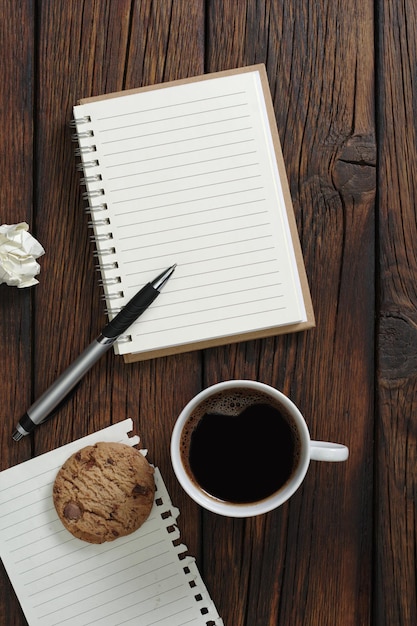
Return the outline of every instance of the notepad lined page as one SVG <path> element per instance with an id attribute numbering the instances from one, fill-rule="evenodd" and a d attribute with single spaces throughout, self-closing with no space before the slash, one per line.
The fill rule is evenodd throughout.
<path id="1" fill-rule="evenodd" d="M 102 626 L 138 625 L 147 626 L 219 626 L 223 624 L 201 578 L 193 558 L 186 554 L 186 547 L 180 543 L 180 533 L 176 522 L 179 512 L 172 504 L 159 471 L 155 470 L 156 493 L 154 506 L 148 519 L 141 528 L 132 534 L 109 543 L 98 545 L 89 544 L 73 537 L 64 527 L 57 516 L 52 499 L 52 487 L 58 470 L 68 457 L 82 447 L 101 441 L 117 441 L 130 445 L 138 444 L 138 437 L 127 437 L 132 428 L 132 420 L 125 421 L 0 473 L 0 555 L 30 626 L 92 626 L 96 624 Z"/>
<path id="2" fill-rule="evenodd" d="M 131 94 L 78 105 L 73 111 L 78 123 L 80 151 L 85 166 L 87 193 L 91 205 L 99 260 L 103 268 L 109 308 L 115 313 L 149 280 L 175 262 L 178 266 L 162 295 L 131 329 L 132 342 L 118 344 L 119 353 L 144 351 L 228 336 L 304 321 L 306 316 L 288 222 L 259 73 L 254 71 Z"/>

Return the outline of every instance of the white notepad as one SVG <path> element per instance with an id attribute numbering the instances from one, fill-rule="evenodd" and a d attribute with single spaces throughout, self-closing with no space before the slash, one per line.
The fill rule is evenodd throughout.
<path id="1" fill-rule="evenodd" d="M 154 506 L 148 519 L 140 529 L 128 536 L 100 545 L 89 544 L 75 538 L 64 528 L 57 515 L 52 501 L 52 486 L 59 468 L 69 456 L 82 447 L 101 441 L 116 441 L 130 445 L 138 444 L 140 438 L 127 436 L 132 429 L 132 419 L 120 423 L 4 471 L 0 475 L 0 551 L 1 557 L 30 626 L 119 626 L 123 625 L 148 626 L 219 626 L 223 624 L 207 591 L 192 557 L 185 555 L 187 548 L 179 542 L 180 533 L 176 523 L 179 512 L 172 504 L 159 471 L 155 470 L 156 491 Z"/>
<path id="2" fill-rule="evenodd" d="M 314 318 L 265 68 L 259 65 L 80 101 L 73 109 L 85 186 L 109 314 L 112 318 L 143 285 L 172 264 L 177 263 L 177 269 L 159 297 L 117 345 L 116 351 L 129 361 L 305 329 L 314 325 Z"/>

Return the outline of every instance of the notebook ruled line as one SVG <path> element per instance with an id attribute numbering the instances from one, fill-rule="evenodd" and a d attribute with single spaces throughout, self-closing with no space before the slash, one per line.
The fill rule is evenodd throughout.
<path id="1" fill-rule="evenodd" d="M 42 567 L 50 567 L 52 563 L 57 563 L 57 568 L 55 571 L 51 569 L 47 576 L 49 576 L 51 572 L 58 573 L 62 571 L 62 566 L 66 565 L 66 567 L 77 567 L 78 563 L 73 557 L 77 552 L 81 553 L 89 547 L 83 545 L 82 547 L 74 549 L 71 554 L 71 564 L 70 566 L 62 562 L 62 554 L 49 559 L 45 562 L 42 562 Z M 147 549 L 155 547 L 163 542 L 163 538 L 159 538 L 158 540 L 152 543 L 148 543 L 143 549 Z M 34 570 L 39 568 L 40 564 L 38 563 L 37 565 L 31 568 L 21 571 L 21 575 L 25 575 Z M 81 556 L 80 561 L 84 563 L 88 560 L 96 559 L 96 555 L 92 554 L 87 557 Z M 126 558 L 126 554 L 112 560 L 112 564 L 125 558 Z M 110 554 L 113 548 L 115 550 L 120 548 L 120 546 L 116 545 L 106 551 L 106 555 Z M 41 580 L 43 576 L 41 576 L 36 580 Z M 100 569 L 98 565 L 95 569 Z M 126 543 L 122 544 L 126 546 Z"/>
<path id="2" fill-rule="evenodd" d="M 223 182 L 215 181 L 215 182 L 202 185 L 198 185 L 193 187 L 189 187 L 178 190 L 174 188 L 173 189 L 158 193 L 154 193 L 150 195 L 130 198 L 123 200 L 114 200 L 114 205 L 117 205 L 129 202 L 147 199 L 148 198 L 153 198 L 168 195 L 174 194 L 183 193 L 187 191 L 192 191 L 214 187 L 221 185 L 246 181 L 249 179 L 259 178 L 262 176 L 259 174 L 241 178 L 228 180 Z"/>
<path id="3" fill-rule="evenodd" d="M 188 248 L 187 253 L 197 252 L 201 252 L 203 250 L 207 250 L 214 249 L 230 245 L 230 242 L 225 242 L 227 243 L 221 245 L 217 244 L 206 246 L 201 246 L 197 248 Z M 271 238 L 270 234 L 264 234 L 266 235 L 259 236 L 255 238 L 254 237 L 250 237 L 233 241 L 234 245 L 247 243 L 253 240 L 259 241 L 261 239 L 269 239 Z M 133 263 L 137 263 L 137 259 L 126 260 L 126 265 Z M 149 247 L 151 248 L 155 248 L 155 244 L 151 244 L 147 246 L 142 246 L 142 250 Z M 226 258 L 229 256 L 235 256 L 235 254 L 228 255 L 223 255 L 222 257 L 216 256 L 216 259 L 222 258 Z M 158 258 L 168 255 L 162 254 Z M 148 259 L 154 259 L 155 257 L 153 256 Z M 169 252 L 169 256 L 173 255 Z M 142 259 L 146 259 L 146 257 L 142 257 Z M 174 241 L 169 243 L 175 243 Z"/>
<path id="4" fill-rule="evenodd" d="M 152 207 L 140 211 L 139 215 L 142 215 L 146 211 L 154 211 L 157 215 L 149 219 L 143 219 L 143 218 L 136 222 L 132 222 L 128 225 L 121 224 L 118 229 L 121 231 L 126 228 L 130 229 L 134 226 L 140 225 L 141 226 L 151 224 L 151 223 L 166 222 L 166 216 L 160 216 L 156 209 Z M 247 206 L 249 210 L 249 205 L 260 204 L 264 202 L 266 198 L 260 198 L 245 203 L 241 203 L 233 205 L 222 205 L 209 208 L 204 211 L 204 216 L 212 212 L 218 212 L 227 209 L 232 209 L 237 206 L 241 209 Z M 267 212 L 266 208 L 261 208 L 258 210 L 251 210 L 247 212 L 239 211 L 238 220 L 248 217 L 263 214 Z M 176 212 L 175 216 L 172 219 L 178 220 L 185 216 L 189 218 L 195 215 L 201 215 L 200 211 L 197 209 L 194 211 L 190 211 L 182 213 Z M 195 224 L 202 225 L 211 223 L 215 220 L 208 222 L 198 222 Z M 236 217 L 224 218 L 225 219 L 238 219 Z M 176 230 L 174 228 L 169 227 L 169 230 Z M 124 240 L 124 236 L 119 238 Z M 181 226 L 176 228 L 182 228 Z M 157 232 L 161 232 L 159 229 Z"/>
<path id="5" fill-rule="evenodd" d="M 182 168 L 190 168 L 196 165 L 201 165 L 213 162 L 218 162 L 219 158 L 217 157 L 212 159 L 207 159 L 199 161 L 192 161 L 188 163 L 183 163 L 175 165 L 170 165 L 162 168 L 158 168 L 151 170 L 136 171 L 130 174 L 127 174 L 110 177 L 107 179 L 115 181 L 138 176 L 139 175 L 147 175 Z M 243 152 L 222 156 L 221 160 L 228 160 L 244 156 L 252 155 L 256 153 L 256 151 L 249 151 L 247 152 Z M 259 165 L 259 163 L 250 163 L 239 166 L 242 167 L 247 167 L 255 165 Z M 228 168 L 227 170 L 223 169 L 219 171 L 227 171 L 234 168 Z M 218 172 L 215 169 L 214 172 L 206 172 L 206 174 Z M 112 191 L 118 191 L 117 188 Z M 123 190 L 127 188 L 124 186 Z"/>
<path id="6" fill-rule="evenodd" d="M 252 163 L 244 164 L 237 166 L 207 171 L 204 173 L 198 174 L 194 173 L 183 176 L 179 176 L 172 178 L 160 180 L 151 181 L 131 186 L 124 186 L 121 188 L 113 188 L 112 191 L 114 193 L 129 191 L 131 189 L 140 189 L 147 186 L 156 185 L 163 183 L 177 182 L 183 180 L 191 178 L 197 178 L 204 175 L 204 176 L 228 172 L 251 167 L 257 166 L 260 164 L 256 162 Z M 230 181 L 226 179 L 225 181 L 219 181 L 223 184 L 226 184 Z M 218 184 L 217 180 L 214 184 Z M 202 185 L 199 187 L 203 187 L 206 185 Z M 146 172 L 147 175 L 150 172 Z"/>
<path id="7" fill-rule="evenodd" d="M 210 260 L 214 260 L 214 258 L 219 261 L 222 261 L 226 259 L 235 258 L 240 255 L 242 256 L 247 254 L 246 250 L 241 252 L 235 253 L 225 254 L 221 256 L 217 256 Z M 160 261 L 161 256 L 172 256 L 170 255 L 159 255 L 157 256 L 145 257 L 141 257 L 141 261 L 146 261 L 144 262 L 153 261 Z M 204 259 L 197 259 L 190 262 L 184 261 L 183 265 L 193 264 L 194 266 L 199 263 L 202 264 L 206 264 L 208 260 Z M 264 248 L 258 248 L 255 252 L 264 252 L 274 250 L 273 246 L 269 246 Z M 133 275 L 133 272 L 130 273 L 126 272 L 126 276 Z"/>
<path id="8" fill-rule="evenodd" d="M 64 624 L 69 622 L 73 622 L 74 619 L 89 616 L 87 615 L 96 610 L 96 607 L 86 610 L 76 612 L 71 610 L 71 615 L 63 619 L 62 618 L 55 624 Z M 124 601 L 124 610 L 132 606 L 138 607 L 137 601 L 131 601 L 131 603 L 126 603 L 125 598 L 132 596 L 132 592 L 130 591 L 119 596 L 119 600 Z M 87 623 L 90 625 L 97 622 L 102 622 L 102 620 L 111 616 L 120 613 L 120 608 L 119 610 L 105 613 L 97 620 L 91 620 Z M 100 606 L 102 612 L 104 606 L 113 605 L 113 600 L 108 600 L 107 602 L 103 599 Z M 52 612 L 40 615 L 40 619 L 45 619 L 58 612 L 57 610 Z M 160 595 L 157 591 L 154 595 L 147 599 L 148 601 Z M 181 601 L 187 596 L 177 597 L 176 600 Z M 137 616 L 145 615 L 147 611 L 143 613 L 137 613 Z M 176 588 L 180 588 L 179 584 Z M 78 606 L 78 602 L 77 604 L 74 606 Z M 150 609 L 151 611 L 155 609 Z"/>
<path id="9" fill-rule="evenodd" d="M 142 335 L 146 336 L 153 332 L 159 332 L 163 333 L 180 328 L 186 328 L 194 324 L 189 322 L 191 317 L 198 317 L 197 325 L 206 323 L 207 319 L 211 319 L 214 325 L 233 318 L 225 312 L 247 305 L 258 305 L 255 310 L 248 310 L 243 313 L 236 313 L 236 317 L 248 315 L 259 315 L 261 319 L 263 314 L 269 313 L 272 309 L 262 304 L 274 302 L 274 307 L 278 301 L 283 299 L 283 293 L 277 293 L 258 299 L 247 299 L 212 307 L 194 311 L 193 313 L 171 313 L 165 317 L 164 315 L 151 318 L 143 323 Z M 177 319 L 182 319 L 183 323 L 180 325 L 176 324 L 172 327 L 169 322 Z M 277 310 L 285 310 L 285 303 L 281 306 L 277 307 Z M 152 329 L 155 323 L 159 324 L 159 328 Z M 216 312 L 222 312 L 221 316 L 216 317 Z M 199 298 L 198 301 L 202 302 L 204 298 Z"/>
<path id="10" fill-rule="evenodd" d="M 195 205 L 199 201 L 193 198 L 191 199 L 181 199 L 175 202 L 145 208 L 141 207 L 140 210 L 140 215 L 147 211 L 170 208 L 179 206 L 184 207 L 190 204 Z M 221 198 L 241 194 L 241 190 L 237 191 L 233 191 L 204 197 L 205 202 Z M 115 211 L 114 215 L 118 218 L 128 215 L 137 213 L 137 208 L 134 208 L 129 211 Z M 246 202 L 236 203 L 232 205 L 226 205 L 218 207 L 212 207 L 215 208 L 226 208 L 240 206 L 244 206 Z M 252 187 L 245 190 L 246 194 L 257 191 L 260 191 L 264 188 L 260 186 L 258 187 Z M 266 197 L 261 197 L 250 202 L 258 202 L 265 201 Z M 181 214 L 183 216 L 189 215 L 190 211 Z M 175 216 L 179 216 L 180 214 L 175 213 Z M 125 225 L 121 224 L 119 225 L 122 227 Z M 129 224 L 124 226 L 129 227 Z M 165 217 L 161 219 L 167 219 Z M 198 209 L 199 213 L 200 209 Z"/>
<path id="11" fill-rule="evenodd" d="M 201 274 L 197 272 L 188 272 L 184 273 L 184 279 L 179 286 L 177 282 L 172 289 L 172 294 L 180 293 L 189 290 L 194 291 L 194 281 L 188 285 L 190 279 L 197 279 L 198 283 L 204 286 L 213 286 L 225 284 L 229 284 L 230 279 L 224 280 L 223 278 L 224 272 L 232 272 L 235 270 L 240 270 L 243 272 L 247 272 L 247 276 L 251 279 L 258 276 L 266 277 L 275 275 L 269 269 L 261 274 L 253 274 L 252 270 L 260 265 L 264 265 L 268 266 L 274 259 L 270 257 L 247 264 L 226 266 L 221 268 L 219 272 L 209 271 L 205 273 L 203 278 L 204 282 L 202 282 Z M 133 272 L 128 274 L 129 278 L 128 286 L 132 289 L 137 289 L 142 282 L 141 278 L 144 272 Z M 155 303 L 155 306 L 167 306 L 167 303 Z M 188 266 L 194 269 L 196 263 L 189 263 Z M 207 279 L 211 281 L 207 283 Z M 238 281 L 240 278 L 236 278 Z M 185 268 L 185 263 L 183 267 Z"/>
<path id="12" fill-rule="evenodd" d="M 216 150 L 220 148 L 231 147 L 243 144 L 244 143 L 254 143 L 254 138 L 247 139 L 234 142 L 230 142 L 223 144 L 216 144 L 216 145 L 184 150 L 180 152 L 170 153 L 161 156 L 161 155 L 130 161 L 120 162 L 116 164 L 108 163 L 107 168 L 109 171 L 113 168 L 123 167 L 127 165 L 131 165 L 143 163 L 147 163 L 151 161 L 183 156 L 211 150 Z M 107 180 L 113 180 L 110 175 Z"/>
<path id="13" fill-rule="evenodd" d="M 176 231 L 182 231 L 193 228 L 217 224 L 223 224 L 229 221 L 236 221 L 237 217 L 231 217 L 229 218 L 225 218 L 214 220 L 207 222 L 200 222 L 174 227 L 159 229 L 152 231 L 147 231 L 145 236 L 160 235 L 166 232 L 172 233 Z M 249 218 L 250 217 L 255 217 L 266 213 L 263 209 L 257 212 L 253 212 L 242 215 L 239 216 L 239 219 L 243 217 Z M 150 220 L 146 222 L 131 223 L 131 227 L 137 225 L 152 224 L 159 221 L 157 220 Z M 124 240 L 135 238 L 135 233 L 130 235 L 120 236 L 119 239 Z M 247 226 L 238 228 L 233 231 L 251 228 L 250 226 Z M 256 227 L 262 227 L 266 225 L 266 223 L 259 224 L 256 224 Z M 222 233 L 230 232 L 222 229 Z M 211 233 L 213 236 L 219 233 Z"/>
<path id="14" fill-rule="evenodd" d="M 134 616 L 136 618 L 131 618 L 123 622 L 118 622 L 118 626 L 122 626 L 122 625 L 130 622 L 137 623 L 137 617 L 144 617 L 148 614 L 153 612 L 155 609 L 150 609 Z M 169 605 L 169 604 L 173 604 L 178 602 L 182 602 L 187 597 L 185 596 L 175 598 L 175 599 L 168 603 L 168 602 L 163 605 L 162 604 L 162 608 Z M 93 620 L 95 621 L 89 622 L 89 626 L 98 622 L 101 622 L 101 620 Z M 167 622 L 165 617 L 164 620 L 158 620 L 159 624 L 163 621 Z M 110 617 L 115 614 L 108 614 L 104 617 Z M 176 615 L 171 613 L 170 616 L 171 618 Z M 151 622 L 151 625 L 158 623 L 156 622 Z M 131 605 L 127 605 L 126 608 L 130 608 Z M 180 614 L 184 611 L 179 611 L 178 614 Z"/>
<path id="15" fill-rule="evenodd" d="M 223 124 L 237 120 L 248 119 L 250 115 L 242 115 L 242 116 L 227 118 L 220 120 L 214 120 L 209 122 L 192 125 L 187 125 L 187 126 L 161 130 L 139 135 L 132 136 L 128 138 L 122 140 L 118 139 L 102 141 L 102 145 L 116 144 L 119 143 L 123 144 L 129 141 L 148 138 L 154 136 L 164 135 L 167 133 L 171 133 L 178 132 L 210 126 L 223 123 Z"/>
<path id="16" fill-rule="evenodd" d="M 230 303 L 222 302 L 221 306 L 215 307 L 205 308 L 204 311 L 206 314 L 217 309 L 223 309 L 234 306 L 239 306 L 253 302 L 261 302 L 272 299 L 281 297 L 283 295 L 275 292 L 273 295 L 260 299 L 248 299 L 250 298 L 240 301 L 234 301 Z M 283 284 L 278 282 L 279 283 L 271 283 L 251 288 L 253 289 L 231 289 L 227 291 L 227 294 L 219 294 L 219 300 L 221 296 L 231 297 L 243 293 L 247 294 L 266 289 L 273 289 L 281 286 Z M 154 308 L 154 310 L 163 310 L 168 308 L 173 309 L 175 305 L 186 303 L 187 299 L 176 302 L 171 302 Z M 212 299 L 211 294 L 206 296 L 194 297 L 190 299 L 196 305 L 200 302 Z M 188 315 L 181 312 L 178 314 L 171 313 L 166 318 L 172 319 L 184 315 Z M 148 317 L 148 323 L 161 318 L 153 316 Z M 211 285 L 202 285 L 202 289 Z M 260 311 L 262 310 L 260 306 Z"/>
<path id="17" fill-rule="evenodd" d="M 254 278 L 252 277 L 273 275 L 275 274 L 268 269 L 260 274 L 254 274 L 250 271 L 257 266 L 262 265 L 268 266 L 274 259 L 270 257 L 264 259 L 245 264 L 231 265 L 226 267 L 222 267 L 218 272 L 209 271 L 205 272 L 204 276 L 209 277 L 212 275 L 219 277 L 226 271 L 240 270 L 245 273 L 245 277 Z M 183 277 L 186 279 L 198 278 L 199 284 L 201 280 L 201 272 L 184 272 Z M 193 291 L 194 287 L 184 282 L 182 287 L 176 287 L 172 289 L 172 293 L 176 293 L 179 291 L 190 289 Z M 204 282 L 204 285 L 216 285 L 225 283 L 229 283 L 229 280 L 225 280 L 218 278 L 211 283 Z M 132 287 L 137 287 L 141 284 L 140 280 L 138 283 L 128 283 Z M 129 276 L 141 276 L 141 272 L 138 272 L 129 274 Z M 195 267 L 195 263 L 189 263 L 188 265 L 193 268 Z M 154 306 L 163 306 L 157 303 L 156 302 Z"/>
<path id="18" fill-rule="evenodd" d="M 262 229 L 268 224 L 263 223 L 247 226 L 243 226 L 232 229 L 222 229 L 216 232 L 213 231 L 205 236 L 213 238 L 219 235 L 226 235 L 229 233 L 235 233 L 249 230 L 253 232 L 254 228 Z M 248 237 L 247 239 L 238 240 L 234 240 L 233 243 L 239 243 L 257 240 L 264 237 L 269 238 L 271 234 L 267 233 L 266 235 Z M 217 248 L 225 245 L 229 245 L 230 241 L 226 241 L 225 243 L 215 243 L 214 245 L 206 246 L 201 246 L 199 250 L 210 248 Z M 184 241 L 184 237 L 179 239 L 171 239 L 163 242 L 164 246 Z M 191 242 L 196 239 L 200 239 L 201 235 L 187 237 L 187 242 Z M 142 246 L 142 250 L 148 247 L 155 247 L 154 243 Z M 159 231 L 158 235 L 162 235 L 165 232 L 172 232 L 170 228 L 165 231 Z M 135 247 L 133 248 L 125 248 L 125 252 L 138 249 Z M 184 227 L 175 229 L 173 230 L 178 230 L 190 228 L 185 226 Z"/>
<path id="19" fill-rule="evenodd" d="M 97 585 L 97 581 L 92 579 L 91 583 L 84 583 L 77 586 L 71 586 L 70 590 L 62 590 L 62 582 L 51 584 L 35 593 L 29 594 L 29 597 L 37 597 L 39 593 L 48 590 L 48 601 L 50 601 L 67 596 L 69 596 L 76 592 L 84 590 L 91 586 Z M 165 557 L 170 551 L 163 551 L 158 556 L 151 559 L 155 564 L 154 568 L 141 573 L 134 577 L 135 579 L 146 578 L 150 577 L 157 572 L 160 574 L 163 569 L 172 568 L 172 562 L 161 562 L 161 557 Z M 137 573 L 138 569 L 138 561 L 128 567 L 118 570 L 113 570 L 106 575 L 100 577 L 101 583 L 107 580 L 111 581 L 112 586 L 113 584 L 113 579 L 132 570 Z M 77 583 L 79 580 L 79 576 L 75 576 L 64 581 L 68 584 L 75 580 Z M 60 587 L 55 596 L 52 596 L 51 591 L 56 587 Z M 132 580 L 133 578 L 129 578 L 128 580 Z M 41 606 L 39 604 L 35 606 Z"/>
<path id="20" fill-rule="evenodd" d="M 141 146 L 136 146 L 130 149 L 125 146 L 123 150 L 110 152 L 103 150 L 103 157 L 112 157 L 140 150 L 148 150 L 151 148 L 155 148 L 166 147 L 171 145 L 189 142 L 195 142 L 210 138 L 217 136 L 222 136 L 233 133 L 251 131 L 253 127 L 247 126 L 233 129 L 223 130 L 216 133 L 211 133 L 207 135 L 195 136 L 191 138 L 177 138 L 171 141 L 164 141 L 160 143 Z"/>
<path id="21" fill-rule="evenodd" d="M 198 104 L 202 102 L 212 101 L 218 99 L 222 99 L 230 97 L 233 97 L 245 94 L 245 89 L 240 91 L 213 96 L 209 96 L 202 98 L 190 100 L 187 100 L 162 106 L 157 106 L 146 109 L 139 109 L 132 112 L 121 113 L 117 114 L 113 114 L 105 117 L 103 116 L 98 116 L 96 120 L 102 121 L 106 121 L 114 119 L 131 115 L 143 114 L 147 112 L 153 112 L 163 110 L 170 108 L 179 107 L 186 105 L 194 104 Z"/>
<path id="22" fill-rule="evenodd" d="M 274 307 L 267 309 L 267 308 L 259 310 L 252 312 L 247 312 L 231 316 L 222 316 L 221 319 L 216 320 L 212 320 L 213 326 L 217 324 L 222 324 L 228 321 L 237 320 L 243 317 L 243 318 L 256 316 L 259 317 L 260 313 L 267 314 L 269 313 L 282 311 L 286 309 L 286 306 L 280 307 Z M 204 320 L 198 320 L 200 321 L 184 324 L 185 325 L 168 326 L 170 327 L 165 326 L 162 332 L 175 332 L 184 328 L 197 327 L 203 325 L 208 321 Z M 155 329 L 156 330 L 149 330 L 146 332 L 146 336 L 150 336 L 150 335 L 159 333 L 161 332 L 160 328 L 159 330 Z M 138 333 L 138 336 L 141 336 L 141 333 Z M 172 319 L 171 315 L 169 319 Z"/>
<path id="23" fill-rule="evenodd" d="M 171 562 L 164 563 L 159 569 L 149 570 L 145 573 L 139 573 L 138 562 L 128 568 L 124 569 L 105 577 L 100 577 L 101 588 L 94 592 L 92 588 L 97 587 L 96 581 L 74 587 L 69 591 L 66 592 L 61 590 L 59 594 L 53 597 L 48 594 L 49 598 L 43 602 L 34 604 L 35 609 L 50 603 L 55 600 L 63 600 L 66 596 L 69 597 L 78 592 L 82 594 L 86 598 L 90 599 L 98 596 L 104 594 L 109 591 L 114 592 L 117 588 L 125 586 L 128 583 L 135 581 L 145 581 L 135 586 L 137 591 L 141 591 L 155 586 L 149 571 L 158 572 L 158 581 L 161 586 L 165 582 L 175 578 L 178 583 L 177 571 L 173 567 Z M 60 606 L 59 610 L 65 609 L 72 605 L 73 599 L 69 604 Z M 126 578 L 126 571 L 133 570 L 134 575 Z M 169 575 L 161 575 L 164 569 L 169 569 Z M 107 586 L 102 585 L 104 579 L 108 581 Z M 120 582 L 121 573 L 124 576 Z"/>
<path id="24" fill-rule="evenodd" d="M 215 282 L 211 282 L 203 281 L 199 282 L 199 288 L 206 289 L 209 287 L 221 287 L 221 285 L 230 285 L 230 280 L 226 280 L 220 281 L 216 280 Z M 194 292 L 196 287 L 188 286 L 184 286 L 184 287 L 171 290 L 171 296 L 175 296 L 179 293 L 181 298 L 184 292 Z M 252 274 L 249 276 L 251 280 L 259 278 L 265 279 L 269 276 L 274 276 L 275 280 L 276 278 L 275 274 L 261 273 L 263 274 Z M 275 281 L 271 282 L 265 283 L 258 287 L 260 289 L 277 287 L 283 284 Z M 172 305 L 171 301 L 164 303 L 155 305 L 154 308 L 163 308 Z M 246 289 L 234 290 L 227 289 L 227 295 L 238 293 L 243 291 L 247 291 Z M 234 279 L 232 284 L 236 283 L 240 281 L 245 281 L 247 277 Z M 194 297 L 192 297 L 192 298 L 194 302 Z"/>
<path id="25" fill-rule="evenodd" d="M 181 602 L 187 598 L 187 597 L 188 596 L 184 595 L 180 597 L 176 597 L 169 602 L 168 602 L 163 606 L 168 606 L 173 604 L 177 604 Z M 181 609 L 183 610 L 180 610 L 176 613 L 171 613 L 171 618 L 175 616 L 175 615 L 179 615 L 185 612 L 186 609 Z M 152 613 L 153 609 L 150 609 L 140 614 L 140 617 L 144 617 L 147 614 Z M 155 624 L 160 623 L 163 621 L 167 622 L 165 617 L 164 619 L 160 618 L 162 619 L 152 622 L 151 621 L 151 625 Z M 126 623 L 134 621 L 134 619 L 129 619 Z"/>
<path id="26" fill-rule="evenodd" d="M 102 129 L 103 133 L 118 131 L 131 128 L 136 128 L 140 126 L 147 125 L 154 123 L 158 123 L 193 117 L 197 115 L 204 115 L 210 113 L 219 113 L 217 112 L 233 109 L 237 109 L 244 106 L 247 106 L 247 101 L 242 103 L 235 103 L 231 105 L 223 107 L 217 107 L 213 109 L 204 109 L 196 111 L 192 111 L 178 115 L 174 115 L 167 117 L 158 117 L 153 120 L 149 119 L 141 122 L 136 121 L 131 124 L 122 126 L 107 127 Z M 237 119 L 234 115 L 232 119 Z M 214 120 L 214 124 L 219 120 Z"/>
<path id="27" fill-rule="evenodd" d="M 37 557 L 41 555 L 45 556 L 45 550 L 41 550 L 38 552 L 31 552 L 30 555 L 26 556 L 22 559 L 14 561 L 18 565 L 27 561 L 31 561 L 32 559 Z M 148 549 L 158 545 L 162 543 L 162 539 L 159 539 L 153 543 L 146 544 L 146 549 Z M 44 565 L 48 565 L 56 560 L 56 558 L 52 558 L 44 562 Z M 21 574 L 26 574 L 31 571 L 31 568 L 26 570 L 21 570 Z M 30 545 L 31 544 L 26 544 L 26 551 Z M 58 571 L 62 571 L 60 567 Z M 38 542 L 35 543 L 38 545 Z M 120 557 L 123 558 L 125 557 Z"/>

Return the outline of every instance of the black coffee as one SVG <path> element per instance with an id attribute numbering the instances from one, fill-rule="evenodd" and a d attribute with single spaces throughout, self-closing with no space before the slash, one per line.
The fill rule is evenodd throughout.
<path id="1" fill-rule="evenodd" d="M 182 452 L 183 461 L 194 481 L 209 494 L 218 499 L 235 503 L 248 503 L 261 500 L 276 492 L 288 481 L 298 460 L 299 454 L 299 442 L 295 428 L 291 426 L 291 419 L 280 405 L 274 405 L 269 398 L 258 393 L 228 391 L 221 394 L 200 406 L 190 419 L 188 431 L 185 436 Z"/>

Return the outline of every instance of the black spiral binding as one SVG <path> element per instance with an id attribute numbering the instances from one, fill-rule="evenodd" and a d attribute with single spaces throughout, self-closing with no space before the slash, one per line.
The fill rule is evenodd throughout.
<path id="1" fill-rule="evenodd" d="M 86 188 L 81 197 L 89 203 L 85 210 L 90 216 L 88 227 L 92 229 L 94 234 L 89 239 L 95 243 L 94 256 L 96 260 L 96 269 L 100 272 L 101 278 L 99 283 L 104 292 L 102 297 L 106 304 L 106 312 L 111 319 L 123 308 L 120 302 L 125 297 L 121 285 L 121 277 L 114 272 L 118 267 L 116 256 L 116 248 L 113 241 L 113 234 L 111 230 L 111 221 L 106 212 L 108 208 L 106 200 L 106 194 L 102 181 L 102 176 L 99 170 L 100 164 L 97 154 L 97 150 L 94 140 L 94 130 L 90 127 L 91 119 L 88 115 L 80 118 L 76 118 L 71 121 L 70 125 L 76 132 L 72 134 L 72 140 L 79 144 L 74 153 L 80 160 L 76 167 L 78 171 L 85 175 L 80 179 L 80 185 Z M 131 341 L 131 336 L 127 335 L 118 338 L 118 343 Z M 107 272 L 112 272 L 112 276 L 104 277 Z"/>

